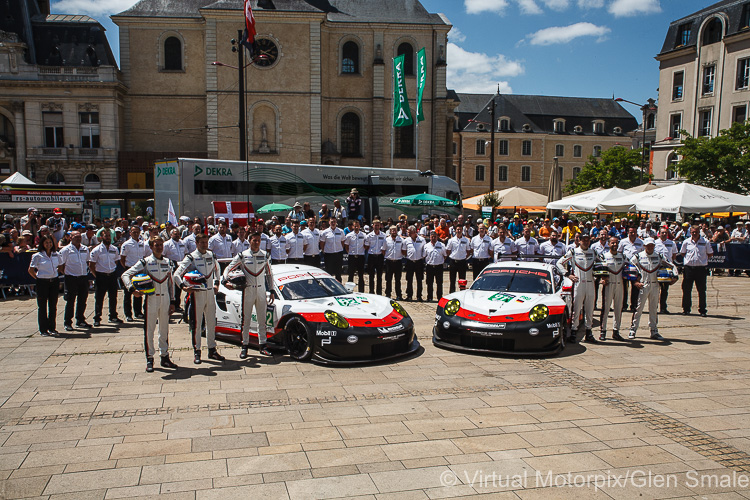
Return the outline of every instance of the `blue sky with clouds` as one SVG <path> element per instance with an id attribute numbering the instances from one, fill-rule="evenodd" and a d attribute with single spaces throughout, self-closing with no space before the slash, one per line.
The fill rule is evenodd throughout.
<path id="1" fill-rule="evenodd" d="M 620 97 L 637 102 L 644 102 L 648 97 L 657 98 L 658 64 L 653 57 L 660 51 L 669 23 L 715 3 L 704 0 L 419 0 L 429 11 L 443 13 L 453 25 L 448 48 L 448 86 L 461 92 L 494 92 L 499 84 L 502 93 L 595 97 Z M 117 28 L 109 19 L 109 15 L 122 11 L 134 4 L 137 0 L 53 0 L 53 12 L 90 15 L 100 21 L 106 29 L 115 54 L 119 59 Z M 627 107 L 638 118 L 641 114 L 637 107 Z"/>

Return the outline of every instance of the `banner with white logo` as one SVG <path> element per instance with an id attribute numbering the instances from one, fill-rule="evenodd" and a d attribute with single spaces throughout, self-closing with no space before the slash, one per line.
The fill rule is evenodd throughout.
<path id="1" fill-rule="evenodd" d="M 413 121 L 408 102 L 407 91 L 405 82 L 404 65 L 404 54 L 397 56 L 394 60 L 393 72 L 394 78 L 394 96 L 393 127 L 403 127 L 412 125 Z"/>

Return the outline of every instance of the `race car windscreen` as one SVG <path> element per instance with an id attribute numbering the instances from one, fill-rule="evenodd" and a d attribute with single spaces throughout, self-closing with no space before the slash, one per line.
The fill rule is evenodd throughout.
<path id="1" fill-rule="evenodd" d="M 550 272 L 538 269 L 510 268 L 501 268 L 499 269 L 491 269 L 485 270 L 471 286 L 471 290 L 511 292 L 543 294 L 551 294 L 553 290 L 552 286 Z"/>
<path id="2" fill-rule="evenodd" d="M 330 277 L 315 277 L 311 276 L 308 278 L 304 278 L 289 282 L 279 286 L 280 291 L 284 299 L 289 300 L 311 299 L 336 296 L 349 294 L 345 287 L 335 279 Z"/>

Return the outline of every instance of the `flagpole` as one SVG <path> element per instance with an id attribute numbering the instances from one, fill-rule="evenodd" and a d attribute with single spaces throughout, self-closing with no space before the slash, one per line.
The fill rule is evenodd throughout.
<path id="1" fill-rule="evenodd" d="M 390 134 L 390 151 L 391 155 L 390 168 L 393 169 L 394 165 L 394 130 L 395 126 L 394 119 L 394 114 L 392 110 L 391 117 L 391 125 L 392 123 Z M 396 97 L 395 88 L 396 83 L 394 74 L 393 82 L 394 88 L 392 93 L 393 105 L 394 110 Z M 393 71 L 395 71 L 394 64 L 395 58 L 392 58 L 392 62 L 391 67 Z"/>
<path id="2" fill-rule="evenodd" d="M 390 137 L 391 149 L 390 153 L 391 159 L 390 164 L 390 168 L 393 169 L 394 157 L 394 128 L 396 128 L 392 125 L 390 133 Z"/>
<path id="3" fill-rule="evenodd" d="M 416 131 L 416 164 L 415 166 L 418 171 L 419 169 L 419 122 L 417 118 Z"/>

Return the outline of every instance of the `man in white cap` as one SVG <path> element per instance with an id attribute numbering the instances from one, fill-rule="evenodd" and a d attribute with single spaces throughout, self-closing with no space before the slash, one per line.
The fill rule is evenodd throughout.
<path id="1" fill-rule="evenodd" d="M 305 219 L 305 215 L 302 209 L 302 205 L 299 201 L 294 203 L 292 211 L 289 212 L 288 217 L 293 221 L 299 222 Z"/>
<path id="2" fill-rule="evenodd" d="M 655 252 L 655 240 L 649 237 L 643 241 L 644 249 L 630 258 L 630 262 L 638 268 L 639 274 L 634 286 L 639 290 L 638 304 L 633 316 L 630 331 L 628 336 L 631 340 L 635 338 L 642 314 L 647 302 L 649 309 L 649 326 L 652 340 L 664 340 L 658 331 L 658 320 L 657 311 L 660 290 L 657 278 L 658 270 L 663 266 L 671 267 L 676 276 L 678 272 L 676 266 L 659 253 Z"/>

